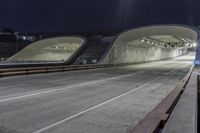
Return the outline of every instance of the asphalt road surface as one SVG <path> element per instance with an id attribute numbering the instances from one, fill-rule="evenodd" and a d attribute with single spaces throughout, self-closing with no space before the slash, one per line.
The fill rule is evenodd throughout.
<path id="1" fill-rule="evenodd" d="M 73 72 L 66 72 L 20 76 L 1 78 L 0 81 L 0 133 L 128 133 L 137 125 L 139 121 L 143 119 L 147 113 L 151 111 L 156 105 L 172 91 L 181 79 L 187 74 L 193 63 L 194 55 L 191 54 L 168 60 L 143 64 L 121 67 L 91 70 L 85 70 Z"/>

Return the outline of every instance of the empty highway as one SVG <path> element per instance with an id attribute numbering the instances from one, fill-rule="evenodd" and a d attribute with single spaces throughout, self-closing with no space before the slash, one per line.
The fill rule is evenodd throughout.
<path id="1" fill-rule="evenodd" d="M 23 76 L 6 77 L 0 79 L 0 133 L 95 133 L 129 133 L 145 116 L 149 112 L 164 98 L 173 90 L 180 80 L 182 80 L 192 66 L 194 58 L 194 54 L 191 53 L 186 55 L 172 59 L 155 62 L 129 66 L 90 70 L 85 70 L 70 72 L 64 72 L 44 74 L 39 74 Z"/>

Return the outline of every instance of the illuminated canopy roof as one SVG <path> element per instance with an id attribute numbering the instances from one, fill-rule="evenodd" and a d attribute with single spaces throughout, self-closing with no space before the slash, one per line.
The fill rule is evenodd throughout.
<path id="1" fill-rule="evenodd" d="M 7 60 L 11 61 L 30 62 L 65 62 L 69 61 L 74 54 L 82 47 L 86 40 L 80 37 L 56 37 L 58 38 L 54 38 L 46 39 L 33 43 L 25 48 L 21 51 L 9 59 Z"/>

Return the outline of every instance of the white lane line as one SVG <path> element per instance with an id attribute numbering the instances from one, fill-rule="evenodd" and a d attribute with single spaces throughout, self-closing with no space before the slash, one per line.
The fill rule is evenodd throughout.
<path id="1" fill-rule="evenodd" d="M 85 82 L 78 84 L 64 87 L 60 87 L 52 88 L 51 90 L 49 89 L 44 89 L 35 91 L 31 91 L 27 92 L 14 94 L 12 95 L 0 96 L 0 102 L 9 101 L 9 99 L 12 100 L 12 98 L 15 99 L 21 99 L 17 97 L 19 97 L 23 98 L 31 96 L 40 95 L 38 94 L 48 93 L 54 92 L 67 89 L 71 88 L 78 87 L 82 86 L 87 85 L 103 82 L 111 80 L 118 79 L 128 76 L 131 76 L 132 74 L 128 74 L 126 75 L 125 75 L 114 77 L 104 79 L 100 80 L 91 81 L 89 82 Z M 180 68 L 179 66 L 178 68 L 174 69 L 171 71 L 165 74 L 173 73 L 172 72 Z M 139 71 L 141 72 L 132 73 L 134 74 L 133 75 L 135 74 L 145 72 L 143 71 Z M 180 67 L 187 66 L 187 64 L 182 66 Z M 55 90 L 52 90 L 53 88 Z"/>
<path id="2" fill-rule="evenodd" d="M 51 89 L 46 89 L 37 91 L 33 91 L 22 93 L 11 95 L 4 96 L 0 97 L 0 103 L 3 102 L 10 101 L 14 100 L 21 99 L 34 96 L 50 93 L 51 93 L 64 90 L 71 89 L 76 87 L 87 86 L 85 85 L 90 85 L 103 82 L 107 81 L 112 80 L 118 79 L 130 76 L 140 73 L 145 72 L 143 71 L 139 71 L 141 72 L 137 72 L 130 74 L 114 77 L 98 80 L 93 81 L 85 82 L 78 84 L 73 85 L 65 87 L 62 87 L 57 89 L 49 90 Z M 186 66 L 189 64 L 185 64 L 177 68 L 172 70 L 172 71 L 165 73 L 165 75 L 168 74 L 172 73 L 176 70 Z"/>
<path id="3" fill-rule="evenodd" d="M 64 90 L 71 89 L 77 87 L 85 86 L 99 83 L 105 82 L 107 81 L 119 79 L 131 76 L 144 72 L 145 71 L 139 71 L 141 72 L 137 72 L 130 74 L 123 75 L 109 78 L 105 78 L 105 79 L 98 80 L 87 82 L 82 83 L 73 85 L 67 87 L 63 87 L 61 88 L 42 91 L 40 90 L 41 91 L 30 92 L 29 94 L 21 95 L 15 94 L 15 96 L 11 96 L 6 98 L 4 96 L 4 99 L 0 99 L 0 103 L 3 102 L 14 100 L 22 99 L 25 98 L 35 96 L 44 94 L 51 93 Z"/>
<path id="4" fill-rule="evenodd" d="M 57 122 L 47 126 L 38 130 L 33 132 L 34 133 L 41 133 L 46 131 L 57 126 L 77 117 L 79 117 L 79 116 L 88 112 L 104 105 L 113 101 L 122 97 L 138 90 L 139 89 L 140 89 L 150 84 L 155 81 L 159 80 L 162 77 L 166 75 L 164 74 L 174 73 L 175 71 L 184 67 L 188 65 L 186 65 L 185 64 L 181 66 L 176 68 L 177 69 L 174 69 L 169 72 L 164 73 L 162 76 L 160 76 L 157 78 L 146 83 L 139 87 L 133 89 L 127 92 L 120 95 L 109 100 L 102 103 L 89 108 L 83 111 L 68 117 Z"/>
<path id="5" fill-rule="evenodd" d="M 161 78 L 162 77 L 159 77 L 146 83 L 139 87 L 133 89 L 129 91 L 118 96 L 106 101 L 102 103 L 89 108 L 83 111 L 68 117 L 64 119 L 50 125 L 38 130 L 33 132 L 34 133 L 41 133 L 52 128 L 61 124 L 65 122 L 75 118 L 90 111 L 102 106 L 108 103 L 120 98 L 133 92 L 138 90 L 139 89 L 144 87 Z"/>

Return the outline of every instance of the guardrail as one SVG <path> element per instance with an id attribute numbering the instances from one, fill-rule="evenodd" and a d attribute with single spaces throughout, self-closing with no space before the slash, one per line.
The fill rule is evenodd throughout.
<path id="1" fill-rule="evenodd" d="M 54 65 L 39 66 L 29 67 L 11 68 L 4 68 L 0 69 L 0 77 L 4 77 L 20 75 L 36 74 L 41 73 L 49 73 L 54 72 L 71 71 L 81 70 L 90 69 L 105 68 L 114 67 L 125 66 L 139 64 L 153 62 L 155 61 L 147 61 L 145 62 L 137 62 L 127 63 L 109 64 L 97 64 L 79 65 Z"/>
<path id="2" fill-rule="evenodd" d="M 106 64 L 104 65 L 69 65 L 55 66 L 51 66 L 37 67 L 33 67 L 17 68 L 12 68 L 4 69 L 0 69 L 0 77 L 12 76 L 19 75 L 35 74 L 40 73 L 48 73 L 55 72 L 68 71 L 83 70 L 87 69 L 104 68 L 116 66 L 113 64 Z"/>
<path id="3" fill-rule="evenodd" d="M 181 95 L 191 76 L 194 67 L 192 67 L 188 74 L 184 77 L 184 78 L 175 88 L 168 96 L 164 99 L 149 113 L 146 116 L 132 131 L 132 133 L 160 133 L 160 131 L 164 126 L 173 110 L 181 96 Z"/>
<path id="4" fill-rule="evenodd" d="M 51 66 L 47 66 L 33 67 L 17 68 L 6 68 L 0 69 L 0 77 L 4 77 L 20 75 L 36 74 L 41 73 L 49 73 L 56 72 L 69 71 L 84 70 L 89 69 L 106 68 L 113 67 L 124 66 L 133 64 L 137 64 L 135 63 L 123 63 L 119 64 L 101 64 L 81 65 L 65 65 Z"/>
<path id="5" fill-rule="evenodd" d="M 52 65 L 44 64 L 46 66 L 40 66 L 28 67 L 12 68 L 0 68 L 0 77 L 4 77 L 20 75 L 36 74 L 41 73 L 49 73 L 54 72 L 71 71 L 82 70 L 89 69 L 104 68 L 113 67 L 126 66 L 131 65 L 140 64 L 152 62 L 156 62 L 157 60 L 153 61 L 137 62 L 126 63 L 110 64 L 98 64 L 80 65 L 60 65 L 62 64 L 55 65 L 57 64 Z M 166 59 L 161 59 L 164 60 L 168 60 Z"/>

